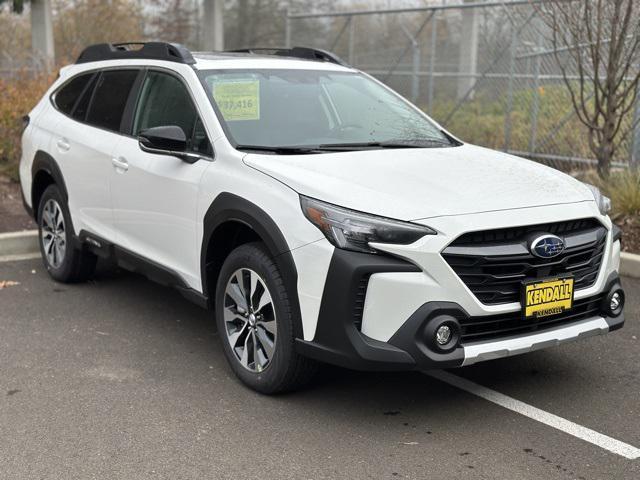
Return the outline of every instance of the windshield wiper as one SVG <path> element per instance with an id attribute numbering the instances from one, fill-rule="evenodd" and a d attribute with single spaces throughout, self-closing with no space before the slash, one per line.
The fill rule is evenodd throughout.
<path id="1" fill-rule="evenodd" d="M 248 151 L 267 152 L 286 155 L 317 153 L 322 150 L 316 146 L 274 146 L 252 145 L 238 145 L 234 148 L 241 151 Z"/>
<path id="2" fill-rule="evenodd" d="M 451 143 L 444 141 L 433 139 L 422 139 L 414 141 L 406 141 L 398 140 L 378 142 L 337 143 L 335 144 L 322 144 L 318 146 L 319 149 L 326 150 L 350 150 L 365 149 L 369 148 L 373 149 L 378 148 L 427 148 L 435 146 L 443 146 L 450 147 Z"/>
<path id="3" fill-rule="evenodd" d="M 400 148 L 417 148 L 444 147 L 452 146 L 450 142 L 434 139 L 421 139 L 412 141 L 408 140 L 398 140 L 378 142 L 365 142 L 343 143 L 324 144 L 314 145 L 288 146 L 243 145 L 238 145 L 234 148 L 244 151 L 268 152 L 283 155 L 308 154 L 327 152 L 333 152 L 348 151 L 364 149 L 372 149 L 387 148 L 391 149 Z"/>

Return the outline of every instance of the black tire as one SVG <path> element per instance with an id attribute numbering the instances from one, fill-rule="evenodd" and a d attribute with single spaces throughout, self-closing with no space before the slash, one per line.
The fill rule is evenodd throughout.
<path id="1" fill-rule="evenodd" d="M 312 379 L 318 368 L 317 362 L 300 355 L 295 350 L 294 321 L 298 320 L 290 302 L 290 296 L 285 286 L 281 272 L 263 244 L 257 242 L 243 245 L 232 251 L 223 264 L 216 286 L 215 307 L 216 321 L 225 356 L 234 372 L 243 383 L 252 389 L 264 394 L 274 394 L 300 389 Z M 277 324 L 277 337 L 275 341 L 274 353 L 263 371 L 252 371 L 243 365 L 232 348 L 227 332 L 227 327 L 224 317 L 225 301 L 230 302 L 225 292 L 227 286 L 236 272 L 242 269 L 248 269 L 258 274 L 265 285 L 271 298 Z"/>
<path id="2" fill-rule="evenodd" d="M 41 197 L 38 207 L 38 224 L 40 249 L 44 265 L 51 277 L 58 282 L 67 283 L 74 283 L 88 280 L 93 274 L 95 270 L 97 259 L 95 255 L 77 245 L 73 231 L 72 223 L 67 203 L 56 184 L 48 186 Z M 55 265 L 49 258 L 45 250 L 45 242 L 43 232 L 46 228 L 45 212 L 45 208 L 50 200 L 59 206 L 64 222 L 64 231 L 59 234 L 59 238 L 63 238 L 65 247 L 64 253 Z"/>

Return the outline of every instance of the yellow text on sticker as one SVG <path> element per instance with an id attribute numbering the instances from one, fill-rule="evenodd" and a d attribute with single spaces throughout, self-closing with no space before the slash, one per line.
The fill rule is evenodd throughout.
<path id="1" fill-rule="evenodd" d="M 226 121 L 256 120 L 260 120 L 260 84 L 258 80 L 253 81 L 238 81 L 215 83 L 213 86 L 213 95 L 217 105 Z"/>

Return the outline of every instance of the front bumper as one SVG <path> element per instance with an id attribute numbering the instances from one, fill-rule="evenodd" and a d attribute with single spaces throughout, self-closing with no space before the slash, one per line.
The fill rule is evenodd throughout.
<path id="1" fill-rule="evenodd" d="M 361 309 L 359 297 L 362 293 L 361 280 L 375 273 L 411 273 L 419 270 L 416 266 L 395 258 L 335 250 L 329 268 L 317 327 L 313 341 L 297 340 L 298 351 L 305 356 L 351 369 L 380 371 L 389 370 L 424 370 L 465 366 L 479 362 L 533 351 L 592 336 L 605 334 L 622 327 L 624 323 L 624 315 L 614 317 L 608 316 L 600 294 L 594 301 L 599 305 L 597 313 L 589 314 L 577 321 L 568 323 L 560 321 L 558 325 L 489 341 L 464 343 L 449 351 L 440 351 L 432 341 L 433 323 L 446 316 L 461 319 L 474 319 L 457 303 L 432 301 L 425 303 L 416 309 L 388 341 L 376 340 L 363 333 L 358 318 Z M 621 289 L 618 273 L 612 273 L 605 284 L 604 292 Z"/>
<path id="2" fill-rule="evenodd" d="M 438 231 L 438 235 L 431 236 L 410 246 L 379 246 L 392 255 L 373 255 L 335 250 L 324 240 L 295 251 L 296 262 L 308 258 L 308 265 L 329 264 L 324 267 L 326 275 L 318 294 L 308 287 L 311 283 L 304 279 L 305 265 L 298 269 L 302 275 L 299 284 L 302 306 L 305 338 L 297 341 L 299 351 L 307 356 L 349 368 L 367 370 L 394 370 L 446 368 L 472 364 L 480 361 L 523 353 L 593 335 L 603 334 L 623 326 L 624 316 L 610 317 L 602 299 L 614 285 L 619 287 L 618 273 L 620 242 L 607 219 L 601 219 L 608 231 L 602 261 L 596 281 L 589 287 L 576 290 L 574 308 L 568 318 L 552 318 L 538 325 L 522 326 L 519 302 L 487 306 L 479 301 L 444 260 L 440 253 L 453 240 L 467 231 L 496 228 L 522 219 L 523 211 L 511 212 L 492 212 L 451 218 L 433 219 L 425 223 Z M 443 352 L 429 342 L 433 332 L 431 321 L 445 315 L 467 322 L 509 322 L 509 331 L 493 338 L 478 336 L 478 342 L 468 336 L 454 349 Z M 560 220 L 557 207 L 541 207 L 527 210 L 527 225 Z M 599 215 L 590 204 L 564 206 L 565 219 L 595 217 Z"/>

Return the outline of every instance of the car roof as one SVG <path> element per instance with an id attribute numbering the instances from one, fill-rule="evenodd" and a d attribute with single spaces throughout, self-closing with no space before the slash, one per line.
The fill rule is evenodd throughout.
<path id="1" fill-rule="evenodd" d="M 81 52 L 75 64 L 64 68 L 65 73 L 73 73 L 95 69 L 123 66 L 162 66 L 177 69 L 177 65 L 187 65 L 197 70 L 222 69 L 290 69 L 347 71 L 354 71 L 347 63 L 331 52 L 317 48 L 295 46 L 290 48 L 270 47 L 256 47 L 220 52 L 192 52 L 183 45 L 172 43 L 155 41 L 149 42 L 103 43 L 88 46 Z"/>
<path id="2" fill-rule="evenodd" d="M 354 71 L 354 69 L 347 66 L 340 65 L 333 62 L 298 58 L 284 56 L 264 55 L 251 53 L 225 52 L 193 52 L 193 56 L 195 60 L 193 67 L 198 70 L 221 69 L 295 69 L 315 70 L 346 71 Z"/>

